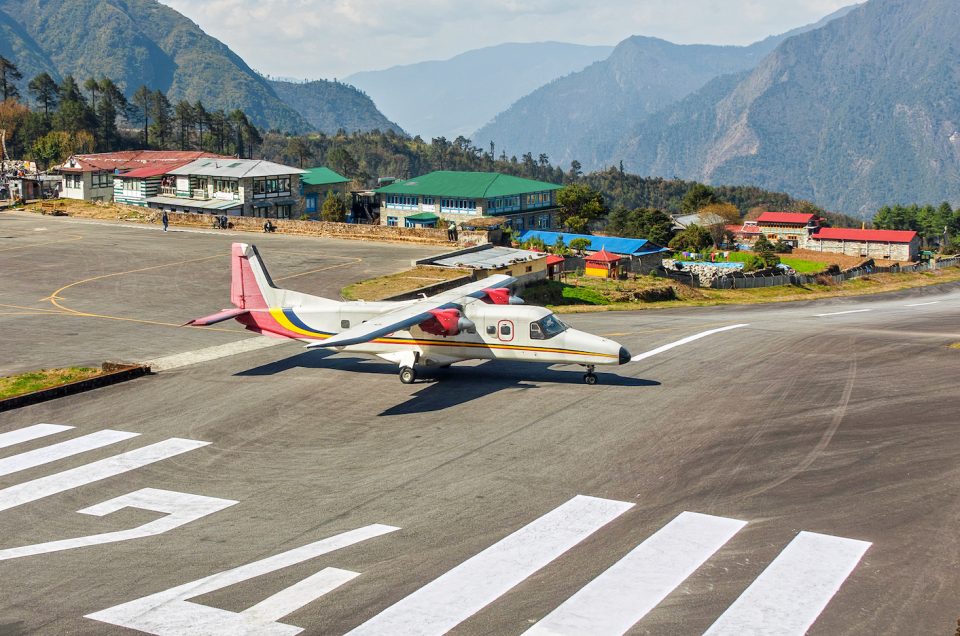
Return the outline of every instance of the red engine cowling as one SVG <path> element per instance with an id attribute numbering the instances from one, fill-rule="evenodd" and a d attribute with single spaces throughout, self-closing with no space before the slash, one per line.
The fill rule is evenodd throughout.
<path id="1" fill-rule="evenodd" d="M 419 325 L 422 330 L 433 335 L 444 336 L 453 336 L 458 335 L 465 326 L 465 323 L 470 323 L 462 315 L 458 309 L 451 308 L 449 309 L 435 309 L 430 311 L 432 317 Z"/>
<path id="2" fill-rule="evenodd" d="M 509 288 L 488 288 L 483 290 L 486 296 L 485 301 L 492 304 L 503 305 L 511 304 L 510 301 L 511 294 Z"/>

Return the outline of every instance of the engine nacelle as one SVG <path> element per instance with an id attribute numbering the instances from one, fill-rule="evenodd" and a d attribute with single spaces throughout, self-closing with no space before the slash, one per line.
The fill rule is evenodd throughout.
<path id="1" fill-rule="evenodd" d="M 486 295 L 483 300 L 489 304 L 506 305 L 517 305 L 524 304 L 524 301 L 520 298 L 511 294 L 509 288 L 488 288 L 481 291 Z"/>
<path id="2" fill-rule="evenodd" d="M 450 336 L 455 336 L 464 331 L 475 326 L 473 322 L 463 316 L 459 310 L 454 308 L 448 309 L 439 309 L 431 310 L 432 317 L 418 325 L 424 331 L 431 334 L 445 337 Z"/>

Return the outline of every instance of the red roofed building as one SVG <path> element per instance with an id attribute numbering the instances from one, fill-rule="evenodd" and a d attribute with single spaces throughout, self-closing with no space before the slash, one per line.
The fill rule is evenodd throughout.
<path id="1" fill-rule="evenodd" d="M 920 246 L 920 238 L 915 231 L 854 229 L 846 228 L 819 228 L 817 232 L 811 235 L 806 242 L 805 248 L 810 250 L 873 258 L 903 261 L 913 261 L 918 257 Z"/>
<path id="2" fill-rule="evenodd" d="M 608 252 L 603 248 L 598 252 L 596 252 L 586 258 L 585 267 L 585 275 L 592 276 L 610 278 L 617 278 L 619 274 L 619 266 L 622 256 Z"/>
<path id="3" fill-rule="evenodd" d="M 758 218 L 756 223 L 760 231 L 771 241 L 781 240 L 795 246 L 802 246 L 809 235 L 819 227 L 820 218 L 813 214 L 789 212 L 765 212 Z"/>
<path id="4" fill-rule="evenodd" d="M 740 225 L 728 225 L 724 228 L 734 235 L 736 242 L 752 244 L 760 235 L 761 231 L 756 221 L 747 221 Z"/>
<path id="5" fill-rule="evenodd" d="M 142 205 L 141 200 L 149 196 L 140 188 L 146 183 L 139 180 L 151 178 L 158 183 L 164 174 L 198 159 L 210 157 L 222 157 L 215 154 L 197 151 L 172 151 L 133 150 L 96 154 L 74 155 L 56 169 L 62 174 L 62 197 L 90 201 L 106 201 L 115 200 Z M 127 174 L 136 170 L 141 176 L 132 178 L 129 183 L 114 183 L 114 177 Z M 130 197 L 124 196 L 129 188 Z M 115 196 L 118 191 L 120 196 Z"/>

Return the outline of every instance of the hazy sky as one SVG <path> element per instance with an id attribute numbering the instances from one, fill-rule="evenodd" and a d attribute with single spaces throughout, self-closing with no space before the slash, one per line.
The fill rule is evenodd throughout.
<path id="1" fill-rule="evenodd" d="M 160 0 L 198 23 L 206 32 L 226 43 L 254 69 L 271 75 L 315 79 L 343 78 L 354 72 L 435 59 L 445 59 L 468 50 L 508 42 L 552 41 L 613 45 L 631 35 L 654 36 L 680 43 L 745 44 L 815 21 L 856 0 L 595 0 L 420 0 L 414 3 L 391 0 Z"/>

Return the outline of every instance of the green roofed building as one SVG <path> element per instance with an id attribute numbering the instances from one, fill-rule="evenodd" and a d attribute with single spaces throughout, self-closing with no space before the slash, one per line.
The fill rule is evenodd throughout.
<path id="1" fill-rule="evenodd" d="M 316 167 L 306 170 L 305 174 L 301 175 L 301 181 L 305 203 L 305 213 L 314 218 L 318 217 L 324 200 L 330 192 L 346 195 L 346 186 L 352 181 L 327 167 Z"/>
<path id="2" fill-rule="evenodd" d="M 375 190 L 381 197 L 381 224 L 392 226 L 433 227 L 439 223 L 453 221 L 458 223 L 479 217 L 498 217 L 503 219 L 503 225 L 521 231 L 532 229 L 548 230 L 554 228 L 557 209 L 555 194 L 562 186 L 498 173 L 475 172 L 437 171 L 408 180 L 397 182 Z"/>

